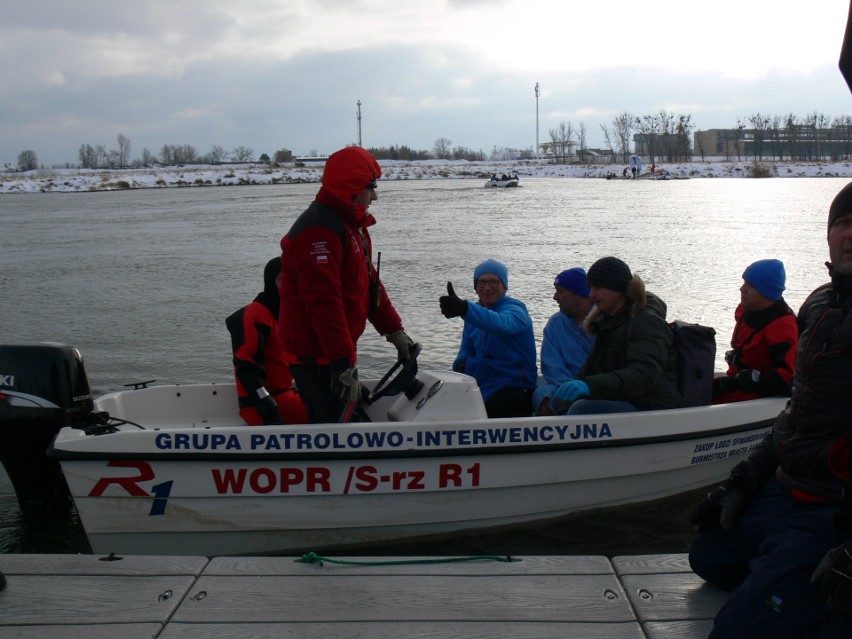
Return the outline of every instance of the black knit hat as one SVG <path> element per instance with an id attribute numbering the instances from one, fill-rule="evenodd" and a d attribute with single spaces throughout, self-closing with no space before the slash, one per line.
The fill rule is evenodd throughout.
<path id="1" fill-rule="evenodd" d="M 599 259 L 590 268 L 587 275 L 587 285 L 604 288 L 622 293 L 626 293 L 629 284 L 632 278 L 632 274 L 629 267 L 625 262 L 615 257 L 610 256 Z"/>
<path id="2" fill-rule="evenodd" d="M 278 295 L 278 286 L 277 279 L 281 271 L 281 257 L 277 257 L 270 260 L 266 265 L 264 269 L 264 290 L 268 293 Z"/>
<path id="3" fill-rule="evenodd" d="M 830 206 L 828 221 L 828 231 L 836 220 L 846 215 L 852 214 L 852 182 L 850 182 L 836 195 Z"/>

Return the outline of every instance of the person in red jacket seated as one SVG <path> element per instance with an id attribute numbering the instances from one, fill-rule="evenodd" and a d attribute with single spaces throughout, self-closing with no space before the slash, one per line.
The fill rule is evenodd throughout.
<path id="1" fill-rule="evenodd" d="M 241 417 L 250 425 L 287 424 L 307 424 L 307 413 L 298 392 L 293 388 L 293 377 L 284 358 L 278 333 L 279 294 L 277 281 L 281 270 L 281 258 L 277 257 L 269 261 L 264 270 L 264 290 L 249 304 L 226 318 L 226 325 L 231 335 L 235 376 Z"/>
<path id="2" fill-rule="evenodd" d="M 726 376 L 717 378 L 714 382 L 714 403 L 724 403 L 748 400 L 768 396 L 789 396 L 795 364 L 795 357 L 798 344 L 798 329 L 796 317 L 782 297 L 786 277 L 783 263 L 776 259 L 766 259 L 752 263 L 743 273 L 743 284 L 740 288 L 741 302 L 735 312 L 736 323 L 731 341 L 732 349 L 727 352 L 725 358 L 729 366 Z"/>
<path id="3" fill-rule="evenodd" d="M 354 146 L 337 151 L 327 159 L 322 178 L 322 186 L 308 208 L 298 217 L 282 240 L 282 275 L 279 286 L 281 302 L 279 329 L 283 349 L 312 423 L 334 423 L 348 420 L 361 394 L 357 374 L 356 345 L 368 322 L 397 349 L 398 360 L 410 359 L 414 343 L 404 330 L 402 323 L 381 282 L 373 258 L 369 227 L 377 222 L 367 209 L 377 198 L 376 189 L 381 170 L 375 158 L 363 148 Z"/>

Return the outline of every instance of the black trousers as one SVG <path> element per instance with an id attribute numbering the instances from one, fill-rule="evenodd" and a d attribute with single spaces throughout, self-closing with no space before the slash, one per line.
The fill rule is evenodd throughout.
<path id="1" fill-rule="evenodd" d="M 516 387 L 505 387 L 492 393 L 485 402 L 486 411 L 489 418 L 508 417 L 525 417 L 532 415 L 532 398 L 533 390 L 531 389 Z"/>
<path id="2" fill-rule="evenodd" d="M 301 364 L 291 364 L 290 369 L 301 397 L 306 407 L 309 423 L 338 423 L 347 404 L 339 399 L 331 390 L 331 375 L 329 366 Z M 349 421 L 357 421 L 357 417 L 354 413 Z"/>

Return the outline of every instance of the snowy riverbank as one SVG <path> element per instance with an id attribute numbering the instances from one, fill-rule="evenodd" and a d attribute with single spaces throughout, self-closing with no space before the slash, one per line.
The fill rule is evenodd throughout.
<path id="1" fill-rule="evenodd" d="M 322 172 L 323 164 L 298 167 L 291 165 L 272 166 L 250 165 L 235 165 L 167 167 L 113 170 L 47 169 L 18 173 L 0 173 L 0 193 L 70 192 L 152 188 L 319 182 Z M 487 179 L 493 173 L 517 173 L 521 179 L 537 177 L 558 178 L 603 178 L 610 172 L 622 173 L 623 165 L 559 165 L 530 161 L 502 162 L 433 161 L 420 162 L 380 161 L 383 169 L 383 180 L 434 179 Z M 753 176 L 754 162 L 707 161 L 669 164 L 660 161 L 656 166 L 657 172 L 666 171 L 674 178 L 726 178 L 749 177 Z M 758 163 L 767 177 L 852 177 L 852 162 L 764 162 Z"/>

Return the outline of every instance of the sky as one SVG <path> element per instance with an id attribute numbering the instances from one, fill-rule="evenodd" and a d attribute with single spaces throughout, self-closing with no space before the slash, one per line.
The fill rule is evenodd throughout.
<path id="1" fill-rule="evenodd" d="M 119 134 L 129 139 L 131 158 L 141 157 L 145 148 L 156 156 L 164 145 L 191 145 L 203 156 L 216 144 L 228 151 L 244 145 L 259 155 L 287 148 L 297 155 L 326 154 L 359 141 L 358 104 L 360 100 L 360 141 L 364 147 L 404 146 L 431 151 L 439 138 L 489 156 L 496 149 L 531 150 L 562 122 L 586 126 L 588 146 L 605 147 L 601 128 L 625 111 L 637 116 L 666 112 L 691 115 L 696 129 L 729 128 L 751 115 L 852 115 L 852 97 L 836 67 L 850 4 L 843 0 L 719 0 L 709 3 L 675 0 L 618 0 L 579 2 L 572 0 L 112 0 L 35 0 L 5 4 L 0 25 L 0 163 L 16 164 L 21 150 L 33 150 L 43 166 L 76 164 L 81 144 L 117 149 Z"/>

